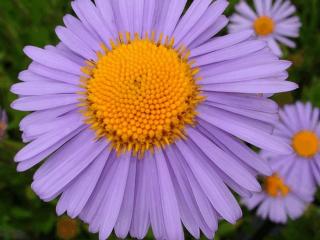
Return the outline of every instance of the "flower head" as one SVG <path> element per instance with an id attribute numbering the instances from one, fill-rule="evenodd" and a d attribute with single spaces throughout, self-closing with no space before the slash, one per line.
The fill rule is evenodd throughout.
<path id="1" fill-rule="evenodd" d="M 273 171 L 273 175 L 266 177 L 262 177 L 263 191 L 259 193 L 255 193 L 251 196 L 242 199 L 243 204 L 247 206 L 251 210 L 257 208 L 257 215 L 264 219 L 269 219 L 276 223 L 286 223 L 290 219 L 296 219 L 300 217 L 304 212 L 306 208 L 313 199 L 313 194 L 309 192 L 302 192 L 296 189 L 293 185 L 289 184 L 287 180 L 291 170 L 286 169 L 281 167 L 268 159 L 268 154 L 262 151 L 261 155 L 269 160 Z"/>
<path id="2" fill-rule="evenodd" d="M 256 12 L 252 10 L 246 1 L 241 1 L 236 7 L 237 12 L 231 16 L 231 23 L 228 30 L 232 33 L 249 29 L 253 29 L 257 38 L 265 40 L 268 44 L 268 45 L 276 55 L 281 56 L 282 54 L 278 43 L 282 43 L 282 44 L 292 48 L 296 46 L 294 42 L 289 39 L 298 37 L 301 24 L 299 18 L 293 15 L 297 9 L 288 1 L 275 0 L 273 4 L 273 0 L 254 0 L 254 4 Z"/>
<path id="3" fill-rule="evenodd" d="M 269 152 L 264 153 L 270 158 L 271 163 L 280 167 L 290 170 L 288 174 L 287 182 L 300 192 L 308 192 L 313 193 L 320 182 L 320 173 L 319 169 L 320 161 L 320 134 L 319 129 L 320 125 L 319 116 L 319 109 L 315 108 L 309 103 L 304 104 L 298 101 L 295 105 L 286 105 L 280 112 L 280 122 L 275 125 L 274 136 L 280 136 L 286 139 L 285 141 L 291 144 L 294 150 L 294 154 L 281 155 Z"/>
<path id="4" fill-rule="evenodd" d="M 5 135 L 7 127 L 8 121 L 7 115 L 5 110 L 1 110 L 1 107 L 0 110 L 0 140 L 3 139 L 3 138 Z"/>
<path id="5" fill-rule="evenodd" d="M 68 15 L 64 18 L 65 27 L 57 27 L 56 32 L 61 41 L 57 46 L 47 46 L 43 49 L 29 46 L 23 50 L 33 61 L 28 68 L 18 76 L 22 82 L 12 86 L 12 91 L 22 97 L 11 104 L 14 109 L 33 112 L 21 121 L 20 127 L 23 132 L 23 140 L 30 143 L 15 156 L 19 171 L 24 171 L 46 159 L 45 163 L 37 170 L 32 187 L 42 200 L 49 201 L 61 195 L 57 208 L 58 215 L 65 212 L 72 217 L 79 217 L 90 225 L 90 231 L 99 233 L 101 239 L 107 239 L 113 230 L 118 237 L 125 238 L 128 234 L 136 238 L 144 238 L 150 226 L 156 239 L 183 239 L 182 223 L 195 238 L 199 238 L 200 230 L 209 238 L 213 237 L 220 216 L 233 224 L 241 215 L 241 210 L 228 187 L 243 195 L 261 190 L 254 174 L 270 174 L 270 168 L 238 138 L 267 150 L 283 153 L 291 152 L 291 147 L 279 138 L 271 135 L 272 125 L 277 119 L 278 105 L 262 95 L 292 90 L 298 87 L 293 83 L 286 81 L 289 62 L 280 60 L 271 53 L 263 41 L 253 40 L 251 30 L 225 36 L 211 38 L 227 24 L 227 19 L 222 14 L 228 3 L 224 0 L 211 1 L 204 0 L 194 1 L 184 14 L 186 0 L 122 0 L 116 1 L 96 0 L 94 4 L 89 0 L 75 0 L 71 5 L 79 18 Z"/>
<path id="6" fill-rule="evenodd" d="M 119 45 L 111 42 L 113 49 L 109 51 L 106 46 L 101 46 L 106 50 L 96 63 L 90 63 L 82 70 L 90 76 L 85 79 L 83 84 L 84 104 L 86 108 L 83 112 L 89 124 L 91 124 L 99 137 L 105 137 L 112 140 L 112 146 L 119 152 L 132 151 L 142 157 L 147 150 L 154 151 L 155 148 L 170 144 L 184 135 L 185 126 L 194 124 L 197 106 L 204 98 L 200 92 L 196 75 L 200 68 L 192 68 L 192 63 L 188 59 L 189 52 L 185 49 L 177 49 L 173 48 L 174 38 L 164 40 L 164 44 L 160 44 L 160 40 L 155 40 L 155 33 L 142 39 L 136 34 L 132 40 L 129 32 L 126 40 L 120 35 Z"/>
<path id="7" fill-rule="evenodd" d="M 295 192 L 291 190 L 289 186 L 285 184 L 284 179 L 276 172 L 271 176 L 263 178 L 264 190 L 259 193 L 254 193 L 251 197 L 243 198 L 243 204 L 247 206 L 251 210 L 257 207 L 257 215 L 264 219 L 268 219 L 276 223 L 286 223 L 289 218 L 293 220 L 299 218 L 304 212 L 306 208 L 310 202 L 311 196 L 305 196 L 300 193 Z"/>

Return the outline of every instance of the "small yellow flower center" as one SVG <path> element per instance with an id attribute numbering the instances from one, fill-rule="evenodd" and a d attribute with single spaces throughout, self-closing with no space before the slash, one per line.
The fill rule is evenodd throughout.
<path id="1" fill-rule="evenodd" d="M 317 136 L 314 132 L 310 131 L 300 131 L 302 132 L 298 132 L 293 138 L 292 141 L 292 145 L 295 151 L 299 156 L 308 158 L 312 157 L 318 153 L 319 147 L 319 140 Z"/>
<path id="2" fill-rule="evenodd" d="M 254 29 L 257 35 L 262 36 L 266 36 L 272 34 L 274 30 L 275 25 L 273 20 L 270 17 L 266 16 L 262 16 L 258 18 L 257 18 L 254 23 Z"/>
<path id="3" fill-rule="evenodd" d="M 268 195 L 272 197 L 276 197 L 280 196 L 282 197 L 286 197 L 290 191 L 290 188 L 284 183 L 283 179 L 280 178 L 278 174 L 273 174 L 272 176 L 266 177 L 265 182 L 265 190 Z"/>
<path id="4" fill-rule="evenodd" d="M 200 95 L 200 91 L 196 81 L 196 75 L 200 69 L 192 68 L 192 64 L 188 59 L 189 52 L 184 48 L 173 49 L 173 39 L 159 40 L 154 40 L 154 34 L 149 38 L 140 39 L 136 34 L 133 40 L 127 35 L 128 41 L 123 40 L 121 34 L 117 43 L 111 42 L 112 50 L 107 49 L 104 45 L 104 53 L 98 53 L 99 58 L 97 62 L 89 64 L 83 71 L 91 76 L 85 80 L 86 95 L 84 115 L 88 118 L 88 122 L 100 137 L 105 137 L 112 143 L 112 147 L 119 152 L 132 151 L 142 157 L 146 150 L 152 150 L 156 147 L 162 147 L 184 137 L 184 130 L 186 125 L 195 123 L 196 106 L 204 99 Z"/>

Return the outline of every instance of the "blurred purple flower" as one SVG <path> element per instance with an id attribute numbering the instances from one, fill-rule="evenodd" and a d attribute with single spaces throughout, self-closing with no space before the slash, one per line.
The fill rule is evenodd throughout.
<path id="1" fill-rule="evenodd" d="M 271 162 L 270 163 L 273 171 L 273 175 L 268 177 L 263 177 L 263 191 L 259 193 L 254 193 L 251 197 L 243 198 L 241 202 L 251 210 L 257 208 L 257 215 L 264 219 L 268 219 L 267 218 L 276 223 L 286 223 L 289 218 L 293 220 L 298 218 L 303 215 L 306 208 L 313 199 L 313 193 L 304 191 L 302 192 L 297 190 L 293 185 L 289 184 L 286 180 L 290 174 L 289 170 L 280 166 Z M 264 151 L 261 155 L 265 158 L 268 158 Z M 302 173 L 301 176 L 305 177 Z"/>
<path id="2" fill-rule="evenodd" d="M 301 24 L 299 17 L 293 15 L 297 8 L 289 1 L 275 0 L 273 4 L 273 0 L 254 0 L 255 12 L 249 6 L 245 0 L 236 5 L 236 10 L 238 13 L 233 14 L 230 18 L 231 22 L 228 27 L 230 32 L 233 33 L 250 29 L 254 30 L 256 35 L 258 38 L 266 41 L 268 45 L 276 55 L 281 56 L 282 53 L 278 43 L 281 43 L 289 47 L 294 48 L 297 46 L 290 38 L 295 38 L 299 36 L 299 31 Z"/>
<path id="3" fill-rule="evenodd" d="M 293 220 L 301 217 L 304 212 L 306 208 L 312 200 L 312 195 L 305 194 L 297 192 L 290 188 L 290 186 L 286 185 L 284 178 L 275 172 L 272 176 L 263 178 L 264 190 L 261 192 L 255 193 L 250 197 L 242 199 L 242 203 L 247 206 L 251 210 L 257 208 L 257 215 L 264 219 L 268 219 L 267 218 L 276 223 L 286 223 L 289 218 Z"/>
<path id="4" fill-rule="evenodd" d="M 320 128 L 319 109 L 313 107 L 310 102 L 305 104 L 298 102 L 293 105 L 286 105 L 280 112 L 280 122 L 275 126 L 274 135 L 285 138 L 285 141 L 292 145 L 294 150 L 294 154 L 281 155 L 270 152 L 263 153 L 270 159 L 272 165 L 283 168 L 287 171 L 286 180 L 296 191 L 307 194 L 314 193 L 317 187 L 320 183 L 320 148 L 319 144 L 320 136 Z"/>

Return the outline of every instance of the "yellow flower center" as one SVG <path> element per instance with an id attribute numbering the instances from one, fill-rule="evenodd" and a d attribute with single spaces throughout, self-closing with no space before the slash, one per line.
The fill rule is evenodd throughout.
<path id="1" fill-rule="evenodd" d="M 265 182 L 265 190 L 268 195 L 272 197 L 276 197 L 280 196 L 282 197 L 286 197 L 290 191 L 290 189 L 279 176 L 278 174 L 273 174 L 272 176 L 266 177 Z"/>
<path id="2" fill-rule="evenodd" d="M 317 136 L 314 132 L 310 131 L 300 131 L 302 132 L 298 132 L 293 138 L 292 141 L 292 145 L 295 151 L 299 156 L 308 158 L 312 157 L 318 153 L 319 147 L 319 140 Z"/>
<path id="3" fill-rule="evenodd" d="M 254 29 L 257 35 L 262 36 L 266 36 L 271 34 L 272 33 L 273 33 L 275 25 L 274 21 L 269 17 L 267 16 L 262 16 L 258 18 L 257 18 L 254 23 Z"/>
<path id="4" fill-rule="evenodd" d="M 183 47 L 173 49 L 173 39 L 162 40 L 162 35 L 159 40 L 155 40 L 153 33 L 151 38 L 146 37 L 142 39 L 135 35 L 133 40 L 128 33 L 125 40 L 121 34 L 117 43 L 111 41 L 112 51 L 103 46 L 104 53 L 98 53 L 98 62 L 90 63 L 82 71 L 91 77 L 84 80 L 85 93 L 86 97 L 85 102 L 86 109 L 84 113 L 88 122 L 96 132 L 99 138 L 104 136 L 111 142 L 113 147 L 117 152 L 132 151 L 142 157 L 146 150 L 152 150 L 156 147 L 163 147 L 184 136 L 185 125 L 194 124 L 197 105 L 204 99 L 200 95 L 200 91 L 197 83 L 196 75 L 200 69 L 192 68 L 192 63 L 188 59 L 189 52 Z"/>

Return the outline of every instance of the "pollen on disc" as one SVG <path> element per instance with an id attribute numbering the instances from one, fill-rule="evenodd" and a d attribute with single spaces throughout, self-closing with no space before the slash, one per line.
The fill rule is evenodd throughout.
<path id="1" fill-rule="evenodd" d="M 277 174 L 273 174 L 272 176 L 266 177 L 265 182 L 265 190 L 268 195 L 272 197 L 279 197 L 277 196 L 285 197 L 289 194 L 290 190 L 290 188 L 285 184 L 283 179 Z"/>
<path id="2" fill-rule="evenodd" d="M 257 35 L 261 36 L 265 36 L 269 35 L 273 33 L 275 28 L 275 24 L 273 19 L 267 16 L 262 16 L 258 18 L 257 18 L 254 23 L 254 29 Z"/>
<path id="3" fill-rule="evenodd" d="M 296 134 L 295 135 L 292 140 L 292 146 L 295 151 L 299 156 L 307 158 L 312 157 L 318 153 L 319 149 L 319 141 L 318 137 L 314 132 L 310 131 L 301 131 Z"/>

